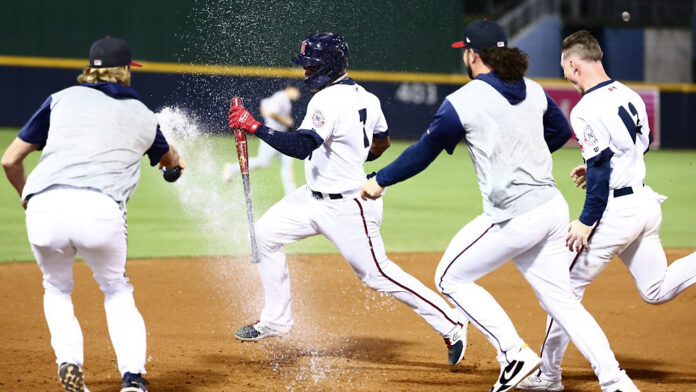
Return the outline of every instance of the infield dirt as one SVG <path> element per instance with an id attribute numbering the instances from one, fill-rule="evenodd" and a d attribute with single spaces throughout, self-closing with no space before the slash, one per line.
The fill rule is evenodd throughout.
<path id="1" fill-rule="evenodd" d="M 255 268 L 242 258 L 167 259 L 129 260 L 127 270 L 135 289 L 136 302 L 145 320 L 148 332 L 148 375 L 152 391 L 488 391 L 500 371 L 491 346 L 473 326 L 469 330 L 469 345 L 465 360 L 457 367 L 448 367 L 444 342 L 424 321 L 402 303 L 364 287 L 340 256 L 334 255 L 289 256 L 296 327 L 288 337 L 255 343 L 241 343 L 232 336 L 235 329 L 256 319 L 263 304 L 262 290 Z M 696 288 L 689 289 L 674 300 L 661 306 L 646 305 L 641 299 L 628 272 L 621 262 L 616 259 L 588 290 L 584 303 L 605 330 L 619 361 L 642 391 L 658 392 L 696 391 L 696 307 Z M 54 358 L 43 313 L 41 275 L 35 263 L 8 263 L 0 265 L 0 321 L 0 391 L 59 391 Z M 84 262 L 76 262 L 74 272 L 76 282 L 73 298 L 85 339 L 85 381 L 92 392 L 119 391 L 120 379 L 105 322 L 103 297 Z M 528 344 L 537 351 L 544 338 L 545 317 L 532 291 L 511 262 L 480 281 L 501 303 Z M 572 345 L 564 361 L 564 383 L 567 392 L 600 390 L 590 366 Z M 432 288 L 433 277 L 440 253 L 390 254 L 391 259 Z M 672 261 L 690 251 L 670 251 L 667 256 Z"/>

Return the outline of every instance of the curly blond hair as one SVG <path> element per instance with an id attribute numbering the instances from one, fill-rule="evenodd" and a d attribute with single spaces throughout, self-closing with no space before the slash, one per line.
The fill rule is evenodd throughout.
<path id="1" fill-rule="evenodd" d="M 96 68 L 85 67 L 82 72 L 77 78 L 78 83 L 90 83 L 92 84 L 102 82 L 108 82 L 119 83 L 130 87 L 131 76 L 129 66 L 127 66 Z"/>

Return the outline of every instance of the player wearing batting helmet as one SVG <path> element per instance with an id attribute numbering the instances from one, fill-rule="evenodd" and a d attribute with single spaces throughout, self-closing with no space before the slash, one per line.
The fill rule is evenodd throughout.
<path id="1" fill-rule="evenodd" d="M 533 288 L 542 306 L 569 334 L 578 348 L 593 366 L 604 392 L 637 391 L 616 360 L 603 331 L 572 294 L 568 274 L 569 255 L 564 242 L 569 214 L 567 204 L 555 185 L 552 175 L 551 152 L 561 147 L 572 136 L 569 124 L 553 101 L 536 82 L 523 77 L 527 67 L 527 56 L 517 48 L 509 48 L 505 32 L 498 23 L 479 19 L 466 26 L 463 40 L 451 46 L 463 49 L 463 59 L 471 81 L 445 99 L 427 130 L 418 142 L 409 148 L 364 185 L 361 196 L 368 198 L 378 198 L 385 187 L 407 179 L 422 171 L 444 150 L 451 154 L 461 140 L 465 142 L 477 174 L 483 201 L 483 214 L 464 226 L 452 239 L 438 266 L 435 281 L 438 288 L 487 338 L 497 351 L 502 371 L 491 392 L 500 392 L 512 389 L 539 366 L 541 360 L 523 341 L 500 305 L 476 281 L 511 259 Z"/>
<path id="2" fill-rule="evenodd" d="M 122 392 L 145 392 L 147 383 L 141 375 L 145 373 L 146 351 L 146 332 L 144 322 L 134 303 L 133 288 L 125 275 L 127 249 L 126 204 L 139 182 L 141 157 L 147 155 L 152 165 L 184 168 L 185 164 L 173 147 L 169 145 L 160 131 L 155 115 L 140 100 L 136 91 L 130 87 L 130 67 L 140 65 L 131 61 L 130 51 L 125 40 L 108 37 L 97 41 L 91 46 L 88 66 L 78 78 L 80 84 L 57 92 L 48 97 L 19 133 L 2 157 L 2 165 L 9 180 L 20 195 L 26 211 L 26 220 L 29 242 L 43 275 L 44 309 L 59 370 L 58 375 L 66 391 L 86 391 L 82 370 L 83 360 L 83 339 L 81 329 L 74 313 L 71 295 L 73 288 L 72 266 L 77 252 L 84 258 L 105 296 L 104 304 L 109 332 L 122 376 Z M 26 180 L 22 161 L 34 150 L 43 150 L 40 162 Z"/>
<path id="3" fill-rule="evenodd" d="M 265 291 L 265 303 L 259 321 L 236 330 L 235 336 L 242 341 L 253 341 L 289 333 L 293 325 L 290 303 L 290 283 L 283 246 L 314 235 L 324 235 L 335 245 L 362 281 L 371 288 L 391 295 L 409 306 L 424 319 L 446 340 L 449 365 L 456 365 L 464 356 L 466 345 L 466 324 L 459 321 L 458 312 L 439 296 L 387 258 L 380 232 L 382 201 L 362 201 L 357 196 L 365 177 L 363 162 L 378 158 L 389 145 L 389 133 L 379 100 L 348 76 L 346 72 L 348 45 L 340 35 L 329 33 L 315 33 L 302 41 L 300 52 L 292 61 L 305 69 L 305 83 L 314 94 L 307 107 L 306 115 L 297 132 L 277 132 L 255 121 L 249 112 L 240 107 L 232 107 L 229 114 L 230 126 L 248 131 L 283 153 L 305 161 L 306 185 L 299 188 L 271 207 L 256 224 L 259 254 L 258 268 Z"/>

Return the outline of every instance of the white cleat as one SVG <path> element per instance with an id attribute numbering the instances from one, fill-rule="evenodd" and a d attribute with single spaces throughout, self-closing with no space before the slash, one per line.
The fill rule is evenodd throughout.
<path id="1" fill-rule="evenodd" d="M 624 374 L 617 382 L 609 386 L 610 387 L 603 388 L 603 392 L 640 392 L 640 391 L 628 376 Z"/>
<path id="2" fill-rule="evenodd" d="M 448 359 L 449 365 L 454 366 L 463 360 L 467 346 L 467 340 L 468 320 L 465 320 L 462 327 L 458 327 L 448 336 L 444 337 L 445 343 L 448 349 Z"/>
<path id="3" fill-rule="evenodd" d="M 519 352 L 513 356 L 511 361 L 504 367 L 501 366 L 501 370 L 499 378 L 495 384 L 491 389 L 490 392 L 503 392 L 511 390 L 538 368 L 541 363 L 541 358 L 525 344 Z"/>
<path id="4" fill-rule="evenodd" d="M 259 340 L 271 337 L 282 337 L 288 334 L 289 332 L 278 331 L 269 327 L 263 326 L 258 322 L 253 324 L 247 325 L 242 327 L 235 332 L 235 337 L 242 341 L 259 341 Z"/>
<path id="5" fill-rule="evenodd" d="M 518 384 L 516 388 L 517 390 L 540 391 L 563 391 L 564 388 L 560 380 L 558 381 L 550 381 L 535 375 L 530 375 L 523 380 Z"/>

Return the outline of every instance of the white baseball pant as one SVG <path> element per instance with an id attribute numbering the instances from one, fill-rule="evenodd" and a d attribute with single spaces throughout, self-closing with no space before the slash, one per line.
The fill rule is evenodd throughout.
<path id="1" fill-rule="evenodd" d="M 586 288 L 605 268 L 614 257 L 618 256 L 626 266 L 633 277 L 641 297 L 649 304 L 660 304 L 668 301 L 696 282 L 696 252 L 675 261 L 668 268 L 666 257 L 659 238 L 659 233 L 662 217 L 660 205 L 666 198 L 654 192 L 650 187 L 640 185 L 633 187 L 634 193 L 614 198 L 612 191 L 601 220 L 596 225 L 588 243 L 588 248 L 577 254 L 573 254 L 573 262 L 570 268 L 570 276 L 573 293 L 578 300 L 582 299 Z M 544 378 L 555 381 L 561 379 L 561 363 L 569 341 L 566 332 L 550 317 L 547 321 L 547 336 L 542 349 L 542 371 Z"/>
<path id="2" fill-rule="evenodd" d="M 77 253 L 81 255 L 92 270 L 95 278 L 105 296 L 104 303 L 109 333 L 116 355 L 120 372 L 145 373 L 146 351 L 146 332 L 144 322 L 134 303 L 133 289 L 125 275 L 127 247 L 127 227 L 124 213 L 110 197 L 95 191 L 62 187 L 55 187 L 31 197 L 26 212 L 27 233 L 34 255 L 43 274 L 44 298 L 44 310 L 51 337 L 51 343 L 56 355 L 56 364 L 67 362 L 82 366 L 84 361 L 82 331 L 75 316 L 71 296 L 73 285 L 72 267 Z"/>
<path id="3" fill-rule="evenodd" d="M 448 246 L 437 269 L 435 280 L 438 289 L 467 316 L 469 320 L 485 335 L 498 352 L 497 360 L 504 366 L 509 363 L 508 352 L 517 352 L 524 344 L 511 321 L 502 308 L 486 290 L 474 282 L 511 260 L 532 287 L 543 309 L 557 320 L 568 332 L 574 343 L 591 364 L 602 386 L 614 384 L 626 375 L 618 363 L 601 328 L 571 292 L 568 270 L 569 260 L 565 240 L 569 218 L 568 207 L 561 194 L 536 208 L 512 219 L 494 224 L 485 214 L 477 217 L 458 232 Z"/>
<path id="4" fill-rule="evenodd" d="M 458 323 L 458 311 L 449 306 L 445 300 L 387 258 L 379 229 L 381 223 L 383 207 L 382 199 L 363 201 L 358 196 L 358 190 L 346 194 L 340 199 L 329 199 L 326 195 L 321 199 L 316 199 L 305 185 L 284 198 L 269 209 L 256 224 L 256 236 L 258 244 L 260 262 L 257 266 L 264 287 L 265 303 L 260 318 L 261 324 L 283 332 L 289 331 L 293 325 L 291 310 L 290 282 L 283 246 L 310 236 L 321 234 L 328 238 L 337 248 L 361 280 L 372 289 L 389 294 L 410 307 L 444 337 L 452 332 Z"/>

